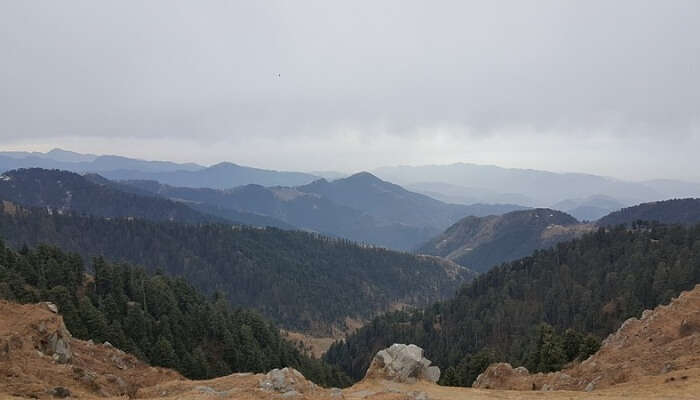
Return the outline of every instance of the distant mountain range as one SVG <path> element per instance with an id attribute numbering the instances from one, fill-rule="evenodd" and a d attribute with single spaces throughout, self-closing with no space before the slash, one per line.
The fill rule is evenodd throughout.
<path id="1" fill-rule="evenodd" d="M 118 180 L 130 179 L 153 180 L 172 185 L 187 187 L 204 187 L 225 189 L 247 184 L 258 184 L 266 186 L 282 185 L 287 186 L 303 185 L 319 178 L 314 175 L 298 172 L 274 171 L 242 166 L 226 162 L 207 167 L 191 163 L 176 163 L 165 161 L 148 161 L 118 156 L 108 155 L 99 156 L 76 153 L 59 149 L 55 149 L 46 153 L 30 152 L 0 152 L 0 172 L 20 168 L 34 168 L 57 169 L 81 173 L 97 173 L 109 179 Z"/>
<path id="2" fill-rule="evenodd" d="M 442 200 L 461 203 L 486 202 L 507 202 L 536 207 L 554 207 L 559 202 L 575 199 L 585 199 L 594 196 L 604 196 L 613 200 L 623 206 L 678 197 L 700 197 L 700 183 L 687 182 L 675 180 L 653 180 L 638 182 L 632 182 L 589 174 L 573 173 L 555 173 L 541 170 L 506 168 L 494 166 L 461 163 L 446 165 L 404 166 L 378 168 L 373 171 L 379 177 Z M 582 209 L 580 216 L 593 217 L 599 214 L 601 210 L 591 209 Z"/>
<path id="3" fill-rule="evenodd" d="M 610 213 L 623 208 L 623 204 L 611 197 L 600 195 L 596 195 L 581 199 L 568 199 L 557 203 L 552 206 L 553 209 L 562 210 L 580 220 L 585 221 L 594 221 Z"/>
<path id="4" fill-rule="evenodd" d="M 580 224 L 573 216 L 551 209 L 531 209 L 529 210 L 515 211 L 498 216 L 475 217 L 471 216 L 465 218 L 450 227 L 443 233 L 419 248 L 418 253 L 434 255 L 444 257 L 480 272 L 484 272 L 494 266 L 529 255 L 535 250 L 549 247 L 556 243 L 574 238 L 593 229 L 592 225 Z"/>

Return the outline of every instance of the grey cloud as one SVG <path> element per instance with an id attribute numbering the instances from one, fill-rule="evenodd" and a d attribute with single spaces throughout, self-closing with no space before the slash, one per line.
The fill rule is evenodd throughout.
<path id="1" fill-rule="evenodd" d="M 480 137 L 519 131 L 511 127 L 527 127 L 523 130 L 577 136 L 591 130 L 608 132 L 612 137 L 693 137 L 698 135 L 700 100 L 700 4 L 696 1 L 465 1 L 356 1 L 352 2 L 300 1 L 231 2 L 227 1 L 138 1 L 102 2 L 68 0 L 59 2 L 3 2 L 0 6 L 0 48 L 4 57 L 0 67 L 0 140 L 11 141 L 72 136 L 154 138 L 244 139 L 248 137 L 320 137 L 343 128 L 375 136 L 376 131 L 409 138 L 425 134 L 431 127 L 452 126 L 455 134 Z"/>

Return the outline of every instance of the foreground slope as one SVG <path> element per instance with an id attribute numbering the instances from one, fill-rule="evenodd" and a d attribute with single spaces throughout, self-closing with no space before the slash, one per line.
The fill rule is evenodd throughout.
<path id="1" fill-rule="evenodd" d="M 483 217 L 465 217 L 450 227 L 442 234 L 431 240 L 418 249 L 419 253 L 442 256 L 478 271 L 484 271 L 496 265 L 529 255 L 535 250 L 549 247 L 559 242 L 574 238 L 594 228 L 590 225 L 580 224 L 576 219 L 565 213 L 549 209 L 534 209 L 530 210 L 514 211 L 498 216 L 494 215 Z"/>
<path id="2" fill-rule="evenodd" d="M 66 327 L 75 337 L 100 343 L 105 341 L 154 365 L 172 368 L 190 378 L 209 378 L 241 371 L 261 372 L 286 366 L 295 367 L 320 384 L 331 385 L 345 385 L 349 380 L 335 369 L 307 356 L 282 337 L 278 329 L 250 310 L 230 307 L 222 297 L 207 298 L 183 280 L 157 274 L 147 274 L 143 269 L 122 263 L 114 264 L 98 257 L 90 266 L 92 275 L 88 275 L 80 257 L 49 246 L 41 246 L 32 250 L 25 248 L 18 252 L 0 245 L 0 298 L 20 302 L 53 301 L 64 316 Z M 60 363 L 67 362 L 72 355 L 64 346 L 69 334 L 63 332 L 49 342 Z"/>
<path id="3" fill-rule="evenodd" d="M 685 370 L 668 372 L 648 377 L 633 377 L 630 382 L 596 390 L 592 393 L 577 391 L 524 391 L 460 388 L 439 386 L 422 379 L 409 382 L 400 382 L 380 376 L 368 377 L 351 387 L 342 390 L 321 388 L 292 369 L 275 370 L 267 374 L 238 373 L 214 379 L 194 381 L 185 379 L 171 370 L 150 367 L 131 356 L 113 347 L 79 340 L 66 335 L 66 341 L 73 354 L 69 361 L 60 364 L 51 355 L 56 350 L 49 345 L 51 337 L 67 333 L 60 316 L 50 312 L 45 304 L 20 305 L 0 301 L 0 398 L 16 399 L 29 397 L 44 399 L 71 396 L 86 399 L 118 398 L 200 400 L 220 398 L 251 400 L 278 398 L 293 398 L 306 400 L 337 399 L 400 400 L 432 399 L 441 400 L 532 399 L 550 399 L 554 400 L 594 398 L 607 400 L 628 398 L 647 399 L 667 398 L 680 399 L 695 399 L 700 391 L 700 370 L 697 366 L 697 360 Z"/>
<path id="4" fill-rule="evenodd" d="M 512 370 L 508 364 L 496 364 L 491 366 L 477 378 L 473 386 L 479 388 L 529 390 L 533 388 L 552 390 L 581 390 L 592 391 L 642 379 L 651 376 L 666 376 L 665 382 L 672 383 L 676 380 L 687 380 L 692 376 L 697 379 L 697 372 L 691 370 L 700 367 L 700 284 L 693 289 L 682 293 L 668 304 L 644 312 L 639 319 L 631 318 L 625 321 L 619 329 L 604 340 L 601 349 L 589 358 L 559 372 L 544 374 L 540 373 L 532 375 L 523 370 Z"/>
<path id="5" fill-rule="evenodd" d="M 133 396 L 140 387 L 151 386 L 168 381 L 185 379 L 173 370 L 153 367 L 113 347 L 75 339 L 66 328 L 62 317 L 50 311 L 46 304 L 21 305 L 0 300 L 0 394 L 11 395 L 24 398 L 48 398 L 59 397 L 67 389 L 73 396 L 86 397 Z"/>
<path id="6" fill-rule="evenodd" d="M 7 204 L 0 216 L 0 235 L 13 245 L 48 243 L 78 253 L 87 258 L 101 254 L 110 259 L 143 265 L 152 270 L 159 269 L 172 275 L 181 276 L 197 287 L 209 293 L 220 291 L 235 305 L 253 308 L 288 329 L 327 334 L 346 329 L 345 318 L 365 320 L 392 307 L 403 305 L 421 306 L 449 297 L 464 283 L 473 278 L 473 272 L 452 262 L 428 256 L 420 256 L 364 246 L 345 240 L 333 239 L 301 232 L 222 225 L 191 225 L 163 222 L 159 223 L 140 220 L 106 219 L 23 209 Z"/>

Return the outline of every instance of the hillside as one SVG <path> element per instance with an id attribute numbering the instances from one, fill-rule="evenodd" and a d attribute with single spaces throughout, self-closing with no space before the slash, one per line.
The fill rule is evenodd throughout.
<path id="1" fill-rule="evenodd" d="M 336 344 L 325 354 L 325 359 L 340 366 L 352 377 L 357 379 L 362 376 L 374 352 L 392 343 L 414 343 L 424 348 L 428 357 L 446 372 L 441 382 L 468 386 L 491 362 L 504 361 L 516 366 L 524 365 L 533 372 L 555 370 L 595 349 L 595 340 L 611 333 L 625 320 L 663 303 L 700 282 L 700 248 L 696 244 L 700 237 L 700 227 L 662 226 L 647 225 L 635 230 L 617 229 L 599 230 L 572 241 L 560 243 L 552 249 L 537 251 L 531 256 L 494 268 L 463 287 L 456 297 L 415 313 L 393 313 L 377 318 L 343 341 Z M 577 343 L 567 350 L 563 343 Z"/>
<path id="2" fill-rule="evenodd" d="M 431 240 L 418 249 L 419 253 L 444 257 L 478 271 L 484 271 L 499 264 L 529 255 L 535 250 L 549 247 L 556 243 L 576 237 L 592 229 L 591 226 L 579 224 L 576 219 L 565 213 L 549 209 L 532 209 L 534 210 L 514 211 L 498 216 L 476 217 L 468 216 L 450 227 L 442 234 Z"/>
<path id="3" fill-rule="evenodd" d="M 700 199 L 692 198 L 686 199 L 676 199 L 647 203 L 621 209 L 602 218 L 595 223 L 599 226 L 612 226 L 622 224 L 631 224 L 637 221 L 654 221 L 669 224 L 695 224 L 700 222 Z"/>
<path id="4" fill-rule="evenodd" d="M 112 185 L 99 181 L 94 176 L 92 181 L 72 172 L 34 168 L 9 171 L 0 176 L 0 199 L 9 201 L 29 207 L 47 208 L 59 212 L 73 211 L 78 213 L 106 217 L 129 217 L 142 218 L 159 221 L 174 221 L 192 223 L 223 221 L 213 216 L 198 212 L 182 204 L 165 199 L 117 190 Z"/>
<path id="5" fill-rule="evenodd" d="M 333 239 L 302 232 L 219 225 L 191 225 L 153 222 L 141 220 L 107 219 L 20 209 L 5 203 L 5 210 L 0 216 L 0 236 L 15 247 L 43 243 L 54 244 L 87 257 L 102 255 L 116 261 L 126 261 L 186 278 L 188 282 L 209 293 L 220 291 L 235 305 L 255 309 L 288 329 L 319 333 L 324 335 L 345 329 L 345 318 L 365 320 L 398 304 L 424 305 L 452 295 L 461 284 L 473 278 L 474 272 L 448 261 L 358 245 L 347 240 Z"/>

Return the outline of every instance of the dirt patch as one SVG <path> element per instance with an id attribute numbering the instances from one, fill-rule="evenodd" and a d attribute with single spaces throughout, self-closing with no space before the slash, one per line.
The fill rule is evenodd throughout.
<path id="1" fill-rule="evenodd" d="M 318 337 L 297 332 L 281 330 L 282 337 L 295 344 L 300 350 L 317 358 L 321 358 L 334 342 L 343 338 L 343 336 L 331 337 Z"/>

